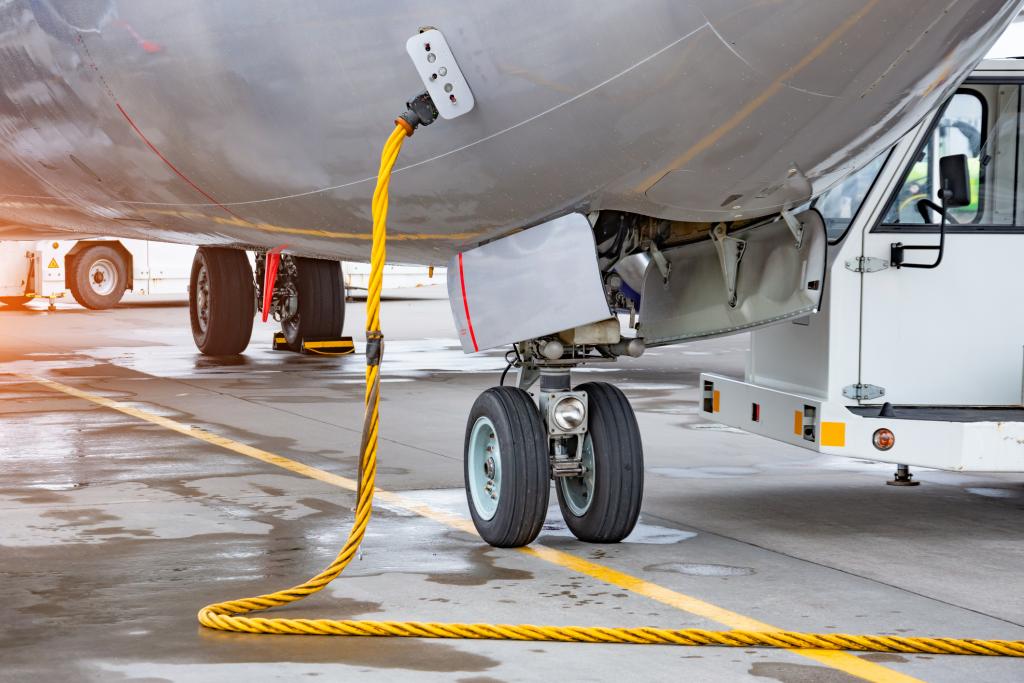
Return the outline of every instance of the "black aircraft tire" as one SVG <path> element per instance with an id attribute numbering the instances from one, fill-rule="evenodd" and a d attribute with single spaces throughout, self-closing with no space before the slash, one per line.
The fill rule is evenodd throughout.
<path id="1" fill-rule="evenodd" d="M 540 533 L 546 514 L 550 492 L 550 478 L 546 434 L 536 406 L 527 392 L 515 387 L 493 387 L 482 393 L 474 403 L 468 418 L 464 450 L 464 473 L 467 499 L 474 524 L 484 541 L 493 546 L 505 548 L 526 546 Z M 494 457 L 496 461 L 488 480 L 487 459 Z M 494 482 L 495 495 L 487 495 L 487 482 Z"/>
<path id="2" fill-rule="evenodd" d="M 244 251 L 229 248 L 213 247 L 200 247 L 195 254 L 191 270 L 189 292 L 189 306 L 192 334 L 198 350 L 205 355 L 216 356 L 238 355 L 248 346 L 252 333 L 255 308 L 255 292 L 252 268 Z"/>
<path id="3" fill-rule="evenodd" d="M 127 264 L 122 253 L 111 246 L 101 244 L 85 248 L 74 258 L 68 278 L 72 295 L 79 304 L 88 309 L 99 310 L 109 309 L 118 303 L 126 291 L 128 280 Z"/>
<path id="4" fill-rule="evenodd" d="M 297 281 L 298 312 L 292 318 L 282 321 L 282 331 L 289 347 L 295 351 L 301 351 L 303 339 L 328 338 L 340 337 L 343 328 L 345 308 L 345 296 L 340 264 L 336 261 L 308 258 L 295 258 Z"/>
<path id="5" fill-rule="evenodd" d="M 578 385 L 575 390 L 587 393 L 589 417 L 588 424 L 593 470 L 589 485 L 582 484 L 584 478 L 556 478 L 556 490 L 562 514 L 568 528 L 579 540 L 595 543 L 613 543 L 621 541 L 631 533 L 637 522 L 643 497 L 644 467 L 640 432 L 633 410 L 623 392 L 614 385 L 600 382 L 592 382 Z M 570 506 L 570 491 L 575 493 L 575 504 Z"/>

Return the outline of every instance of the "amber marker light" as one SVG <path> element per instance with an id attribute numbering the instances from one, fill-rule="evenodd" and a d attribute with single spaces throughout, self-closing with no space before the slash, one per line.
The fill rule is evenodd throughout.
<path id="1" fill-rule="evenodd" d="M 892 431 L 886 428 L 880 428 L 873 433 L 872 442 L 875 448 L 882 451 L 886 451 L 892 448 L 895 443 L 895 437 Z"/>

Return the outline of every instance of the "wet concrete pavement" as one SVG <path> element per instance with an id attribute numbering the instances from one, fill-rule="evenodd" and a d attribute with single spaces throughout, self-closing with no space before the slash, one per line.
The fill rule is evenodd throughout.
<path id="1" fill-rule="evenodd" d="M 872 666 L 863 670 L 780 651 L 530 643 L 269 637 L 214 633 L 197 626 L 194 612 L 209 602 L 281 588 L 307 578 L 329 562 L 347 533 L 355 496 L 346 490 L 280 469 L 28 381 L 26 373 L 51 379 L 344 476 L 355 476 L 362 398 L 362 358 L 302 357 L 269 350 L 273 327 L 259 324 L 246 357 L 231 362 L 198 357 L 188 333 L 187 309 L 177 306 L 131 306 L 94 314 L 63 303 L 58 312 L 0 310 L 0 579 L 5 587 L 0 616 L 0 680 L 172 681 L 337 679 L 499 681 L 560 680 L 846 681 L 859 672 L 876 680 L 1015 681 L 1024 679 L 1020 660 L 869 654 L 855 656 Z M 732 614 L 804 631 L 1024 638 L 1024 475 L 961 475 L 915 470 L 922 486 L 906 490 L 882 485 L 893 467 L 823 456 L 701 421 L 697 416 L 697 374 L 703 370 L 741 375 L 745 337 L 654 350 L 638 360 L 578 371 L 575 378 L 616 381 L 633 401 L 644 436 L 647 479 L 641 526 L 627 542 L 612 547 L 581 544 L 568 535 L 554 507 L 538 542 L 715 605 Z M 724 628 L 721 623 L 514 550 L 492 550 L 470 535 L 396 507 L 378 506 L 359 559 L 324 593 L 279 613 L 319 617 Z M 379 486 L 436 509 L 466 515 L 460 461 L 465 417 L 478 392 L 498 381 L 503 353 L 465 357 L 456 346 L 445 301 L 386 302 L 386 351 Z M 349 305 L 348 331 L 361 329 L 360 306 Z"/>

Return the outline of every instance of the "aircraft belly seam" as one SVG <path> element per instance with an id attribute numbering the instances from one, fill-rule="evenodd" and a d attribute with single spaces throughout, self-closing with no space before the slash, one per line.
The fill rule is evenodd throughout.
<path id="1" fill-rule="evenodd" d="M 124 108 L 98 66 L 82 36 L 78 34 L 77 41 L 81 47 L 88 65 L 96 74 L 105 91 L 119 112 L 132 129 L 151 151 L 169 168 L 179 177 L 200 194 L 212 202 L 209 206 L 217 206 L 232 216 L 241 220 L 246 220 L 226 207 L 187 176 L 172 163 L 147 137 Z M 115 200 L 119 203 L 129 203 L 121 200 Z"/>
<path id="2" fill-rule="evenodd" d="M 489 141 L 541 118 L 595 92 L 659 56 L 702 31 L 710 27 L 709 23 L 705 23 L 655 51 L 619 72 L 563 101 L 525 119 L 493 133 L 435 156 L 395 169 L 392 175 L 418 167 L 447 157 Z M 374 175 L 345 183 L 288 195 L 222 204 L 215 204 L 223 208 L 227 206 L 240 206 L 289 200 L 351 187 L 376 180 L 378 176 Z M 201 203 L 166 203 L 135 201 L 121 201 L 122 204 L 158 206 L 199 207 L 212 205 Z"/>
<path id="3" fill-rule="evenodd" d="M 166 158 L 152 142 L 145 135 L 124 109 L 122 105 L 115 100 L 115 104 L 118 110 L 136 133 L 158 158 L 176 174 L 194 189 L 202 195 L 212 201 L 214 205 L 222 209 L 239 220 L 246 220 L 219 202 L 213 197 L 199 186 L 175 166 L 170 160 Z"/>
<path id="4" fill-rule="evenodd" d="M 746 66 L 756 73 L 765 75 L 758 69 L 747 59 L 717 30 L 712 22 L 707 21 L 708 27 L 725 47 Z M 837 96 L 808 89 L 798 87 L 788 83 L 783 83 L 784 86 L 795 91 L 814 96 L 832 99 L 837 99 Z"/>
<path id="5" fill-rule="evenodd" d="M 793 88 L 787 82 L 816 60 L 849 30 L 859 23 L 881 0 L 868 0 L 862 8 L 848 17 L 799 61 L 777 77 L 769 86 L 729 118 L 675 159 L 667 167 L 671 169 L 680 169 L 700 155 L 713 147 L 724 137 L 735 129 L 759 109 L 782 88 Z M 645 193 L 671 172 L 659 172 L 644 179 L 635 188 L 638 193 Z"/>

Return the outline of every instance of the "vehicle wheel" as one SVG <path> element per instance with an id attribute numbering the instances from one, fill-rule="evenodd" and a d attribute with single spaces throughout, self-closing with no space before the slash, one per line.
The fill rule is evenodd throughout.
<path id="1" fill-rule="evenodd" d="M 120 301 L 126 289 L 128 280 L 127 264 L 121 252 L 110 246 L 101 244 L 85 248 L 74 258 L 69 275 L 70 289 L 75 300 L 83 307 L 94 310 L 109 309 Z"/>
<path id="2" fill-rule="evenodd" d="M 493 387 L 482 393 L 475 402 L 470 412 L 465 439 L 464 476 L 469 507 L 476 530 L 486 542 L 495 547 L 519 547 L 531 543 L 540 532 L 545 518 L 550 492 L 550 481 L 546 434 L 536 406 L 527 392 L 515 387 Z"/>
<path id="3" fill-rule="evenodd" d="M 557 478 L 556 490 L 562 515 L 570 531 L 580 540 L 597 543 L 617 543 L 630 534 L 639 518 L 643 491 L 644 469 L 640 433 L 633 410 L 623 392 L 613 385 L 599 382 L 578 385 L 574 390 L 587 392 L 589 417 L 583 447 L 584 476 Z"/>
<path id="4" fill-rule="evenodd" d="M 343 328 L 345 303 L 340 263 L 336 261 L 295 257 L 293 261 L 295 269 L 292 282 L 285 285 L 293 288 L 290 294 L 298 299 L 291 315 L 282 319 L 281 328 L 290 349 L 301 352 L 303 339 L 327 338 L 340 337 Z"/>
<path id="5" fill-rule="evenodd" d="M 0 303 L 1 303 L 9 307 L 23 307 L 33 298 L 26 296 L 11 296 L 7 297 L 0 297 Z"/>
<path id="6" fill-rule="evenodd" d="M 200 247 L 196 252 L 192 265 L 189 290 L 189 303 L 191 327 L 195 344 L 201 353 L 214 356 L 238 355 L 246 348 L 251 337 L 255 308 L 255 293 L 252 269 L 244 251 L 229 248 L 209 247 Z"/>

